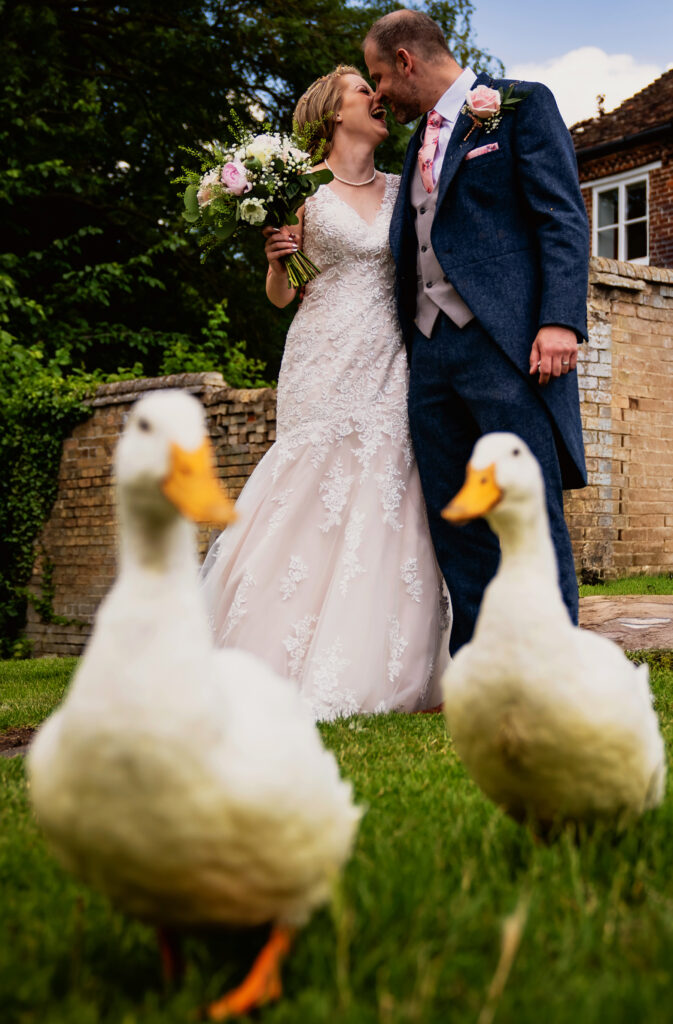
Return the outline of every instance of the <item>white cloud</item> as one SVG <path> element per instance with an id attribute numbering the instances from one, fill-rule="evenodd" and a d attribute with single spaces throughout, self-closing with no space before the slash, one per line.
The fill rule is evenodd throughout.
<path id="1" fill-rule="evenodd" d="M 538 63 L 519 63 L 507 69 L 507 77 L 542 82 L 550 88 L 555 96 L 566 125 L 594 116 L 597 111 L 596 95 L 605 94 L 605 112 L 610 111 L 658 77 L 665 70 L 657 64 L 638 63 L 630 54 L 608 54 L 600 48 L 588 46 L 576 49 L 560 56 Z"/>

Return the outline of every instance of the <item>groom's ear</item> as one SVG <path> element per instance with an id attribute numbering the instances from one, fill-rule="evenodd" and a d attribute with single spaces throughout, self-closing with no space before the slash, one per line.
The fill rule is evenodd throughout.
<path id="1" fill-rule="evenodd" d="M 414 57 L 406 48 L 398 48 L 395 55 L 396 59 L 395 61 L 397 70 L 406 77 L 410 75 L 414 67 Z"/>

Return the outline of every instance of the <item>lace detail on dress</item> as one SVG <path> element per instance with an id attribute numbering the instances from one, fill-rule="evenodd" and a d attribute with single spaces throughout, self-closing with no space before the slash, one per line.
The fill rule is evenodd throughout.
<path id="1" fill-rule="evenodd" d="M 358 441 L 357 456 L 365 476 L 376 453 L 390 441 L 403 449 L 408 466 L 412 462 L 406 407 L 408 373 L 406 359 L 399 357 L 402 341 L 397 319 L 394 295 L 394 267 L 388 241 L 390 217 L 399 184 L 397 176 L 387 175 L 383 201 L 373 225 L 369 225 L 327 186 L 322 187 L 305 205 L 304 248 L 323 272 L 307 285 L 304 299 L 288 332 L 278 385 L 277 428 L 278 463 L 275 468 L 276 477 L 283 463 L 294 460 L 298 448 L 311 445 L 313 466 L 323 462 L 329 450 L 353 433 Z"/>
<path id="2" fill-rule="evenodd" d="M 298 556 L 291 556 L 287 575 L 281 579 L 280 590 L 283 600 L 287 600 L 295 594 L 298 584 L 308 578 L 308 567 L 304 561 Z"/>
<path id="3" fill-rule="evenodd" d="M 389 525 L 396 531 L 401 529 L 402 525 L 396 517 L 402 501 L 402 496 L 406 488 L 405 483 L 391 456 L 388 456 L 384 473 L 376 474 L 375 478 L 379 488 L 383 513 L 383 522 Z"/>
<path id="4" fill-rule="evenodd" d="M 248 611 L 247 604 L 248 590 L 257 584 L 251 572 L 246 571 L 237 588 L 222 631 L 222 642 L 225 641 L 233 629 L 237 626 Z"/>
<path id="5" fill-rule="evenodd" d="M 318 620 L 317 616 L 307 615 L 292 626 L 295 635 L 285 637 L 283 645 L 290 656 L 288 667 L 289 678 L 296 679 L 300 678 L 304 663 Z"/>
<path id="6" fill-rule="evenodd" d="M 421 596 L 423 592 L 423 586 L 422 582 L 418 577 L 418 559 L 414 557 L 407 560 L 401 566 L 400 574 L 402 582 L 406 584 L 406 592 L 415 603 L 420 603 Z"/>
<path id="7" fill-rule="evenodd" d="M 399 675 L 402 668 L 402 657 L 408 645 L 408 641 L 402 637 L 399 619 L 395 616 L 388 616 L 389 632 L 389 656 L 387 669 L 389 682 L 393 683 Z"/>
<path id="8" fill-rule="evenodd" d="M 311 701 L 316 718 L 323 720 L 331 720 L 338 717 L 357 713 L 360 709 L 358 700 L 354 692 L 344 687 L 341 678 L 344 671 L 350 664 L 350 659 L 343 657 L 343 643 L 338 637 L 328 648 L 316 655 L 313 665 L 313 682 L 314 690 Z"/>
<path id="9" fill-rule="evenodd" d="M 350 582 L 358 576 L 366 571 L 364 567 L 359 560 L 357 553 L 361 543 L 365 519 L 365 515 L 354 508 L 348 522 L 345 533 L 345 544 L 346 550 L 342 561 L 343 571 L 339 586 L 340 593 L 346 597 Z"/>
<path id="10" fill-rule="evenodd" d="M 343 464 L 342 459 L 338 457 L 332 469 L 327 472 L 320 484 L 319 489 L 320 496 L 327 513 L 326 519 L 320 526 L 321 531 L 325 533 L 329 531 L 331 527 L 341 524 L 341 513 L 346 505 L 354 478 L 353 475 L 345 475 L 343 471 Z"/>
<path id="11" fill-rule="evenodd" d="M 277 506 L 274 512 L 270 518 L 267 530 L 267 536 L 272 536 L 283 522 L 287 515 L 289 506 L 289 499 L 292 493 L 292 489 L 288 489 L 271 498 L 272 502 Z"/>

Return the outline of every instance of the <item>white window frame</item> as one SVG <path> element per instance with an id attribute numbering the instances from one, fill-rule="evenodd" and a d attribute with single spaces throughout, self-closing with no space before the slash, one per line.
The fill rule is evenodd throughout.
<path id="1" fill-rule="evenodd" d="M 643 265 L 649 265 L 650 257 L 650 199 L 649 176 L 650 172 L 661 167 L 661 160 L 629 171 L 582 183 L 582 188 L 592 188 L 592 255 L 598 256 L 598 201 L 600 193 L 618 188 L 618 197 L 619 219 L 617 223 L 618 233 L 618 260 Z M 622 218 L 626 208 L 626 186 L 645 181 L 646 188 L 647 255 L 628 261 L 626 255 L 626 230 L 627 222 Z"/>

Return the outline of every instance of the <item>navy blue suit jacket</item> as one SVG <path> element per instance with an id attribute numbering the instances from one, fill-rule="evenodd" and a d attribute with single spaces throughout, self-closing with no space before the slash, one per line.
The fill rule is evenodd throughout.
<path id="1" fill-rule="evenodd" d="M 479 126 L 466 138 L 473 120 L 460 113 L 447 147 L 439 179 L 437 206 L 431 232 L 432 244 L 443 271 L 484 328 L 518 368 L 528 377 L 531 346 L 540 326 L 554 324 L 569 327 L 582 339 L 587 337 L 586 309 L 588 278 L 588 222 L 579 186 L 574 147 L 551 92 L 541 83 L 518 82 L 514 94 L 526 97 L 511 112 L 503 111 L 500 125 L 489 133 Z M 410 188 L 426 118 L 422 119 L 408 147 L 390 233 L 390 245 L 396 265 L 396 289 L 399 317 L 407 349 L 411 351 L 416 301 L 416 238 Z M 550 412 L 555 429 L 565 488 L 584 486 L 586 477 L 576 372 L 572 372 L 541 387 L 531 380 Z M 481 73 L 474 84 L 506 89 L 512 82 Z M 498 143 L 498 150 L 465 161 L 467 152 L 489 143 Z"/>

